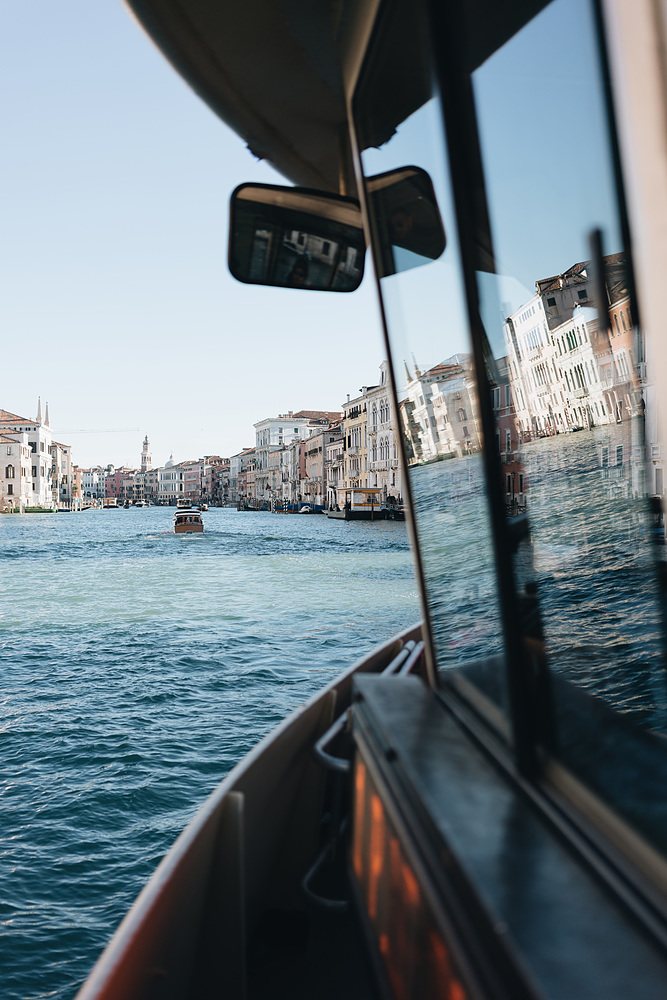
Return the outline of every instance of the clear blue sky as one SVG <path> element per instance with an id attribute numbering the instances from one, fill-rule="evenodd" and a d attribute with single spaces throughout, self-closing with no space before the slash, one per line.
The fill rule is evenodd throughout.
<path id="1" fill-rule="evenodd" d="M 338 409 L 347 394 L 375 381 L 384 354 L 370 268 L 360 290 L 351 296 L 254 288 L 234 282 L 226 267 L 227 207 L 231 190 L 243 180 L 283 182 L 279 176 L 251 156 L 244 144 L 199 101 L 137 27 L 119 0 L 8 0 L 0 5 L 0 130 L 2 135 L 0 233 L 0 407 L 29 417 L 35 414 L 38 395 L 50 405 L 51 423 L 60 439 L 71 443 L 77 464 L 138 464 L 143 436 L 149 434 L 155 464 L 213 453 L 230 454 L 254 442 L 253 421 L 290 409 Z M 139 428 L 135 432 L 92 434 L 73 430 Z"/>

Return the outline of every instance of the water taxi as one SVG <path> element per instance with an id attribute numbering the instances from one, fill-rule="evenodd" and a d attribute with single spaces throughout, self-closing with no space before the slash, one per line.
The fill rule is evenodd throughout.
<path id="1" fill-rule="evenodd" d="M 189 508 L 184 508 L 178 509 L 174 515 L 174 532 L 178 534 L 182 533 L 184 534 L 203 533 L 204 527 L 200 511 L 196 508 Z"/>
<path id="2" fill-rule="evenodd" d="M 231 197 L 229 265 L 239 281 L 309 291 L 352 292 L 362 279 L 368 244 L 391 374 L 407 519 L 422 600 L 423 622 L 361 659 L 283 722 L 224 779 L 161 862 L 83 986 L 78 1000 L 210 997 L 259 1000 L 268 997 L 495 1000 L 639 1000 L 667 996 L 667 687 L 665 671 L 665 536 L 662 510 L 667 436 L 667 346 L 663 335 L 667 228 L 667 18 L 658 0 L 367 0 L 260 0 L 244 5 L 225 0 L 127 0 L 132 13 L 196 94 L 290 185 L 241 184 Z M 294 274 L 294 245 L 309 263 Z"/>

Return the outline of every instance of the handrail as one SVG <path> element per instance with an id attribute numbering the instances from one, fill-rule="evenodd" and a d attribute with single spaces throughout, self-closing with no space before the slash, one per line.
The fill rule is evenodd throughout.
<path id="1" fill-rule="evenodd" d="M 424 652 L 425 646 L 425 642 L 421 641 L 414 645 L 414 648 L 397 674 L 402 677 L 409 675 L 419 662 Z"/>
<path id="2" fill-rule="evenodd" d="M 349 715 L 349 708 L 334 721 L 327 731 L 316 741 L 313 752 L 319 763 L 329 770 L 339 773 L 350 773 L 351 763 L 347 758 L 336 756 L 328 752 L 327 747 L 348 727 Z M 389 676 L 400 673 L 409 672 L 420 657 L 424 646 L 423 642 L 418 644 L 413 640 L 408 640 L 394 658 L 382 672 L 382 676 Z M 419 652 L 415 657 L 415 651 L 420 647 Z M 404 668 L 409 664 L 408 671 Z"/>
<path id="3" fill-rule="evenodd" d="M 332 786 L 333 796 L 330 821 L 330 835 L 314 862 L 304 876 L 301 883 L 302 889 L 311 901 L 332 912 L 345 912 L 349 907 L 349 901 L 345 899 L 333 899 L 319 894 L 311 886 L 311 882 L 324 867 L 335 862 L 339 843 L 344 837 L 348 824 L 347 816 L 341 816 L 347 786 L 337 778 Z M 315 757 L 322 766 L 338 775 L 349 774 L 351 770 L 351 759 L 331 754 L 327 749 L 340 735 L 350 728 L 351 711 L 348 707 L 315 743 L 313 750 Z M 409 639 L 381 672 L 381 676 L 402 676 L 411 672 L 422 657 L 424 646 L 423 642 Z"/>
<path id="4" fill-rule="evenodd" d="M 310 900 L 322 907 L 333 911 L 344 912 L 349 909 L 349 901 L 345 899 L 333 899 L 319 895 L 311 888 L 310 883 L 315 876 L 324 866 L 326 862 L 332 860 L 335 855 L 337 842 L 344 834 L 347 828 L 347 819 L 343 819 L 337 832 L 332 835 L 331 839 L 327 842 L 311 867 L 303 878 L 301 884 L 303 890 Z"/>

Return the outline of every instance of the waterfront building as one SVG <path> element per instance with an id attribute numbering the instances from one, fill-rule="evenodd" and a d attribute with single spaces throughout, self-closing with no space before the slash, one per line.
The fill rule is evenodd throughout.
<path id="1" fill-rule="evenodd" d="M 210 472 L 208 475 L 210 482 L 207 488 L 208 490 L 207 497 L 213 503 L 219 505 L 227 505 L 230 501 L 230 460 L 222 458 L 217 457 L 210 457 Z"/>
<path id="2" fill-rule="evenodd" d="M 327 426 L 340 420 L 341 414 L 336 412 L 302 410 L 295 412 L 291 411 L 275 418 L 267 418 L 254 424 L 256 435 L 255 497 L 261 500 L 267 499 L 278 490 L 282 495 L 282 479 L 278 480 L 280 466 L 280 462 L 269 458 L 270 454 L 288 445 L 296 438 L 306 439 L 320 426 Z"/>
<path id="3" fill-rule="evenodd" d="M 238 479 L 238 501 L 244 503 L 255 495 L 256 453 L 254 447 L 243 451 L 239 456 Z"/>
<path id="4" fill-rule="evenodd" d="M 305 453 L 304 442 L 298 437 L 286 448 L 283 457 L 283 474 L 284 480 L 282 486 L 283 501 L 291 505 L 297 505 L 302 498 L 302 483 L 306 476 L 305 463 Z"/>
<path id="5" fill-rule="evenodd" d="M 368 486 L 367 475 L 367 412 L 366 399 L 367 387 L 362 387 L 359 396 L 351 400 L 349 397 L 343 405 L 343 419 L 342 424 L 345 443 L 345 457 L 343 469 L 343 485 L 347 488 Z"/>
<path id="6" fill-rule="evenodd" d="M 182 465 L 175 465 L 172 453 L 169 460 L 162 469 L 159 470 L 158 479 L 158 501 L 161 503 L 174 504 L 178 498 L 184 496 L 184 471 Z"/>
<path id="7" fill-rule="evenodd" d="M 51 458 L 51 481 L 53 502 L 56 506 L 67 508 L 71 506 L 73 496 L 72 485 L 72 473 L 71 446 L 53 440 L 50 450 Z"/>
<path id="8" fill-rule="evenodd" d="M 326 459 L 327 447 L 337 444 L 342 452 L 342 428 L 340 423 L 331 427 L 319 429 L 303 442 L 305 474 L 300 491 L 302 498 L 306 503 L 323 508 L 328 505 L 328 472 Z"/>
<path id="9" fill-rule="evenodd" d="M 0 432 L 0 510 L 11 510 L 24 508 L 32 503 L 32 487 L 28 472 L 31 450 L 27 444 Z"/>
<path id="10" fill-rule="evenodd" d="M 74 465 L 72 467 L 72 500 L 79 507 L 83 496 L 82 487 L 82 471 L 78 466 Z"/>
<path id="11" fill-rule="evenodd" d="M 117 468 L 110 466 L 105 477 L 105 496 L 114 497 L 120 502 L 133 501 L 135 497 L 135 478 L 137 470 L 127 467 L 123 467 Z"/>
<path id="12" fill-rule="evenodd" d="M 229 461 L 229 496 L 230 502 L 236 503 L 247 496 L 246 492 L 247 482 L 245 475 L 250 458 L 254 461 L 255 449 L 246 447 L 236 454 L 232 456 Z M 243 491 L 240 489 L 243 481 Z"/>
<path id="13" fill-rule="evenodd" d="M 331 437 L 325 444 L 326 491 L 326 504 L 329 509 L 335 508 L 338 502 L 338 490 L 344 486 L 345 440 L 343 430 L 343 423 L 331 427 Z"/>
<path id="14" fill-rule="evenodd" d="M 100 498 L 104 496 L 104 482 L 105 474 L 103 469 L 99 466 L 94 468 L 81 469 L 81 494 L 83 498 L 92 499 Z"/>
<path id="15" fill-rule="evenodd" d="M 186 461 L 179 464 L 179 470 L 182 470 L 183 480 L 183 495 L 192 502 L 200 502 L 202 494 L 202 465 L 200 461 Z"/>
<path id="16" fill-rule="evenodd" d="M 398 454 L 397 428 L 394 422 L 393 406 L 389 381 L 389 368 L 387 360 L 380 364 L 380 384 L 368 388 L 366 393 L 367 419 L 368 487 L 381 488 L 383 501 L 390 495 L 398 499 L 401 495 L 401 475 Z"/>
<path id="17" fill-rule="evenodd" d="M 159 475 L 163 471 L 163 467 L 150 467 L 143 476 L 144 499 L 153 503 L 157 502 L 159 494 Z"/>
<path id="18" fill-rule="evenodd" d="M 135 502 L 139 500 L 146 500 L 146 472 L 139 471 L 135 471 L 133 478 L 133 499 Z"/>
<path id="19" fill-rule="evenodd" d="M 37 416 L 34 420 L 0 409 L 0 433 L 17 444 L 16 453 L 8 454 L 9 443 L 3 446 L 3 467 L 6 495 L 25 499 L 19 501 L 18 506 L 38 506 L 51 507 L 54 501 L 52 494 L 50 453 L 52 440 L 47 404 L 45 417 L 42 421 L 41 400 L 38 400 Z M 28 461 L 25 461 L 24 449 L 27 445 L 29 452 Z"/>

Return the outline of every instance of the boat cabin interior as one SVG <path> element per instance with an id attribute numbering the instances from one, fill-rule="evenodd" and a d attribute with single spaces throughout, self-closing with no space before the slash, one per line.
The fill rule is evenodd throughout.
<path id="1" fill-rule="evenodd" d="M 665 671 L 665 535 L 663 509 L 667 360 L 663 332 L 664 269 L 667 263 L 667 13 L 654 0 L 384 0 L 260 0 L 242 5 L 208 0 L 127 0 L 137 20 L 196 93 L 291 185 L 241 186 L 231 199 L 229 267 L 242 281 L 349 293 L 365 276 L 375 282 L 391 371 L 409 528 L 422 599 L 423 623 L 363 659 L 278 728 L 225 779 L 158 868 L 80 993 L 81 1000 L 117 997 L 227 997 L 530 998 L 627 1000 L 667 995 L 667 694 Z"/>

